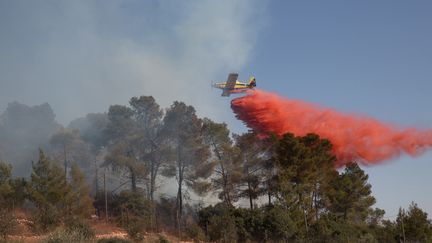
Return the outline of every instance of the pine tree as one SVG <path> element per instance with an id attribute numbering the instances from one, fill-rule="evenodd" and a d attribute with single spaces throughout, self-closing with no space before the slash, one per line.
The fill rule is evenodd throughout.
<path id="1" fill-rule="evenodd" d="M 108 118 L 108 123 L 104 132 L 105 136 L 109 141 L 108 148 L 107 146 L 108 152 L 105 158 L 105 165 L 108 165 L 115 170 L 123 172 L 126 172 L 129 178 L 132 191 L 137 192 L 137 185 L 141 179 L 145 177 L 146 172 L 145 165 L 139 161 L 137 145 L 141 136 L 136 120 L 133 119 L 133 111 L 129 107 L 118 105 L 114 105 L 109 107 Z"/>
<path id="2" fill-rule="evenodd" d="M 331 183 L 332 190 L 329 194 L 330 204 L 329 208 L 332 213 L 346 220 L 356 223 L 364 223 L 370 211 L 370 207 L 375 203 L 375 199 L 371 194 L 371 185 L 367 182 L 368 176 L 355 162 L 347 165 L 343 173 L 334 179 Z"/>
<path id="3" fill-rule="evenodd" d="M 68 170 L 71 165 L 71 161 L 79 162 L 81 166 L 88 166 L 90 163 L 91 154 L 90 147 L 81 137 L 78 130 L 75 130 L 66 128 L 62 128 L 51 137 L 50 142 L 51 147 L 50 149 L 50 153 L 56 161 L 63 161 L 64 172 L 67 177 Z"/>
<path id="4" fill-rule="evenodd" d="M 11 197 L 13 193 L 13 189 L 11 185 L 11 176 L 12 166 L 9 164 L 5 164 L 7 163 L 0 162 L 0 203 L 1 207 L 3 207 L 7 205 L 11 205 L 9 203 Z"/>
<path id="5" fill-rule="evenodd" d="M 212 187 L 217 192 L 219 197 L 226 205 L 231 206 L 238 198 L 237 188 L 242 176 L 242 171 L 241 164 L 238 160 L 239 151 L 238 147 L 233 146 L 232 141 L 229 136 L 229 131 L 225 123 L 218 124 L 206 118 L 203 121 L 203 131 L 205 142 L 209 145 L 212 150 L 212 161 L 214 168 L 214 174 L 212 177 Z"/>
<path id="6" fill-rule="evenodd" d="M 182 102 L 176 102 L 168 109 L 164 119 L 165 127 L 165 131 L 170 137 L 170 142 L 175 152 L 175 162 L 167 169 L 165 174 L 171 176 L 175 176 L 178 184 L 177 197 L 177 218 L 182 218 L 183 210 L 183 202 L 185 189 L 189 188 L 194 189 L 203 184 L 201 184 L 199 179 L 209 177 L 212 171 L 205 168 L 211 167 L 210 163 L 206 163 L 209 156 L 209 148 L 204 142 L 202 132 L 202 122 L 197 116 L 194 107 L 188 106 Z"/>
<path id="7" fill-rule="evenodd" d="M 70 209 L 69 213 L 71 214 L 72 218 L 84 219 L 89 218 L 94 211 L 92 198 L 90 196 L 90 186 L 87 184 L 84 173 L 81 171 L 77 164 L 73 163 L 71 167 L 70 175 L 71 179 L 70 182 L 71 190 L 71 194 L 69 198 L 70 200 Z"/>
<path id="8" fill-rule="evenodd" d="M 157 179 L 162 167 L 172 160 L 173 152 L 167 142 L 168 136 L 163 131 L 163 122 L 162 118 L 164 113 L 163 111 L 152 96 L 142 96 L 131 98 L 130 102 L 129 102 L 133 112 L 133 116 L 137 124 L 137 128 L 140 134 L 137 140 L 137 153 L 141 158 L 142 162 L 145 164 L 145 168 L 148 173 L 145 181 L 147 189 L 147 196 L 153 203 L 155 198 L 154 197 L 157 187 Z"/>
<path id="9" fill-rule="evenodd" d="M 67 213 L 67 206 L 71 189 L 69 185 L 67 184 L 64 172 L 61 168 L 46 157 L 42 150 L 39 151 L 39 159 L 33 166 L 33 170 L 31 176 L 31 180 L 28 189 L 30 199 L 35 205 L 37 209 L 35 213 L 35 219 L 43 231 L 46 230 L 53 226 L 54 226 L 61 222 L 64 217 Z"/>
<path id="10" fill-rule="evenodd" d="M 6 236 L 11 233 L 15 228 L 17 224 L 15 216 L 12 211 L 14 206 L 13 202 L 13 196 L 14 192 L 13 188 L 11 184 L 11 177 L 12 165 L 0 162 L 0 238 L 4 240 L 8 237 Z"/>
<path id="11" fill-rule="evenodd" d="M 412 202 L 407 211 L 400 209 L 396 220 L 396 228 L 399 233 L 399 237 L 405 242 L 432 242 L 432 225 L 431 221 L 427 217 L 427 213 L 422 210 L 416 203 Z"/>
<path id="12" fill-rule="evenodd" d="M 332 145 L 328 140 L 320 139 L 317 135 L 309 134 L 303 137 L 296 137 L 291 134 L 286 134 L 277 142 L 273 157 L 271 159 L 277 166 L 277 197 L 282 203 L 286 207 L 296 210 L 297 214 L 302 214 L 303 222 L 303 227 L 307 232 L 311 221 L 318 219 L 320 214 L 325 208 L 325 203 L 327 199 L 326 190 L 329 180 L 334 177 L 336 173 L 333 166 L 335 161 L 335 157 L 331 152 Z"/>
<path id="13" fill-rule="evenodd" d="M 238 160 L 242 167 L 242 172 L 241 181 L 242 187 L 240 191 L 240 197 L 247 198 L 249 202 L 250 209 L 253 209 L 254 205 L 254 200 L 265 193 L 265 189 L 262 181 L 262 177 L 265 172 L 266 153 L 264 144 L 258 139 L 255 133 L 250 132 L 241 135 L 235 136 L 236 146 L 239 150 L 239 156 Z"/>

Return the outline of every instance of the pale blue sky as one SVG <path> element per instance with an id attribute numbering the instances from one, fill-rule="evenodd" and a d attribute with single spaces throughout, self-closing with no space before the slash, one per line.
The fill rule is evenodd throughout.
<path id="1" fill-rule="evenodd" d="M 253 73 L 256 77 L 260 88 L 276 92 L 286 97 L 297 98 L 346 112 L 365 114 L 383 121 L 403 126 L 414 126 L 432 129 L 432 2 L 428 1 L 280 1 L 269 1 L 267 24 L 259 33 L 252 60 L 241 70 L 246 73 Z M 407 207 L 412 200 L 432 214 L 432 151 L 417 158 L 412 158 L 405 156 L 385 164 L 366 168 L 377 202 L 376 206 L 386 209 L 388 218 L 396 214 L 399 206 Z"/>
<path id="2" fill-rule="evenodd" d="M 239 71 L 241 80 L 255 74 L 258 81 L 258 87 L 287 97 L 301 99 L 345 112 L 365 114 L 383 121 L 399 125 L 432 128 L 431 96 L 432 87 L 432 1 L 286 1 L 282 0 L 266 1 L 254 0 L 192 1 L 156 0 L 144 1 L 131 0 L 125 1 L 59 1 L 55 0 L 35 1 L 18 0 L 14 1 L 0 0 L 0 113 L 9 101 L 17 100 L 31 105 L 49 102 L 57 115 L 57 119 L 64 124 L 89 112 L 104 112 L 110 104 L 126 104 L 130 97 L 138 95 L 153 95 L 162 106 L 167 107 L 173 100 L 182 100 L 196 107 L 200 115 L 227 122 L 233 131 L 245 131 L 244 126 L 234 118 L 229 106 L 229 100 L 220 98 L 218 91 L 208 88 L 211 81 L 224 80 L 228 72 Z M 382 165 L 366 168 L 378 206 L 385 209 L 389 217 L 395 215 L 399 206 L 407 207 L 412 200 L 432 214 L 432 175 L 432 151 L 418 158 L 403 157 Z"/>

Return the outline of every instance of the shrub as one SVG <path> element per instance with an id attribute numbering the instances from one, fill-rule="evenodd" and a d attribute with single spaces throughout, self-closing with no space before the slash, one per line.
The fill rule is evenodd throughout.
<path id="1" fill-rule="evenodd" d="M 17 224 L 16 219 L 11 211 L 7 209 L 1 208 L 0 209 L 0 239 L 2 239 L 6 240 L 7 236 L 14 232 L 17 226 Z"/>
<path id="2" fill-rule="evenodd" d="M 52 208 L 52 210 L 36 211 L 32 214 L 31 219 L 32 222 L 30 226 L 31 226 L 32 230 L 36 232 L 46 232 L 53 229 L 57 226 L 59 225 L 60 221 L 55 208 Z"/>
<path id="3" fill-rule="evenodd" d="M 189 239 L 193 239 L 197 241 L 207 241 L 205 233 L 201 227 L 194 223 L 191 224 L 187 225 L 186 230 L 185 228 L 186 234 L 186 235 Z"/>
<path id="4" fill-rule="evenodd" d="M 74 224 L 67 225 L 66 229 L 58 230 L 50 234 L 46 240 L 47 243 L 70 243 L 91 242 L 95 235 L 94 231 L 91 229 L 89 225 L 83 222 L 78 221 Z"/>
<path id="5" fill-rule="evenodd" d="M 98 240 L 97 243 L 131 243 L 131 241 L 124 239 L 116 237 L 111 237 L 113 238 L 106 238 Z"/>
<path id="6" fill-rule="evenodd" d="M 143 219 L 136 217 L 130 217 L 124 224 L 124 226 L 123 226 L 128 234 L 128 236 L 132 239 L 136 241 L 142 241 L 144 238 L 142 231 L 144 230 L 145 224 L 143 220 Z"/>
<path id="7" fill-rule="evenodd" d="M 76 221 L 74 222 L 70 222 L 67 226 L 66 231 L 70 233 L 76 232 L 77 233 L 83 237 L 85 239 L 92 239 L 95 237 L 95 233 L 94 231 L 86 222 L 82 221 Z"/>
<path id="8" fill-rule="evenodd" d="M 78 231 L 58 230 L 49 235 L 45 241 L 47 243 L 82 243 L 89 242 L 89 239 L 88 239 Z"/>
<path id="9" fill-rule="evenodd" d="M 155 243 L 170 243 L 170 241 L 163 236 L 161 235 L 159 235 L 159 237 L 156 241 L 155 239 Z"/>

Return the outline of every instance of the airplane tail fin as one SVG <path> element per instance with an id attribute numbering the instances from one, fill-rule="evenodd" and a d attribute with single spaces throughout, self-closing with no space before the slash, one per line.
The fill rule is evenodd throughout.
<path id="1" fill-rule="evenodd" d="M 256 81 L 255 77 L 252 76 L 249 80 L 249 87 L 252 87 L 250 88 L 256 87 Z"/>

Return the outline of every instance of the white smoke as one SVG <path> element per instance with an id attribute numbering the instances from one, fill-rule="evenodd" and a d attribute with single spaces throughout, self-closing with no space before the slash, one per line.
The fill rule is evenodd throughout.
<path id="1" fill-rule="evenodd" d="M 0 112 L 8 102 L 15 100 L 29 104 L 36 104 L 47 102 L 52 106 L 60 122 L 64 123 L 90 112 L 103 112 L 112 104 L 126 104 L 132 96 L 145 95 L 153 95 L 163 107 L 167 107 L 175 100 L 180 100 L 195 106 L 201 116 L 208 116 L 220 121 L 232 117 L 228 100 L 219 98 L 219 91 L 211 90 L 209 85 L 212 80 L 225 79 L 228 72 L 241 70 L 252 57 L 257 35 L 265 20 L 265 10 L 266 4 L 261 1 L 241 1 L 104 1 L 82 1 L 8 1 L 0 3 L 0 76 Z M 249 74 L 240 74 L 245 80 Z"/>

